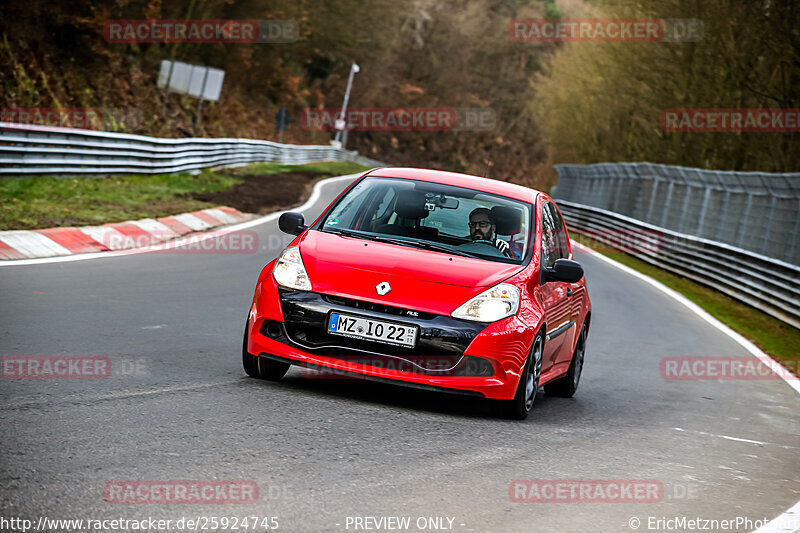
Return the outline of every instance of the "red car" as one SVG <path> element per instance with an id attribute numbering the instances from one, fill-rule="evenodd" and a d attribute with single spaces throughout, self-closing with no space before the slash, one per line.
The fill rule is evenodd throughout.
<path id="1" fill-rule="evenodd" d="M 494 400 L 510 418 L 526 419 L 540 385 L 551 395 L 571 397 L 579 385 L 591 315 L 591 306 L 581 265 L 573 261 L 568 234 L 559 210 L 549 195 L 517 185 L 458 173 L 406 168 L 378 168 L 365 173 L 337 197 L 316 221 L 307 227 L 301 214 L 288 212 L 280 215 L 279 228 L 298 237 L 260 273 L 245 330 L 242 365 L 249 376 L 279 381 L 293 364 L 339 374 L 343 373 L 410 386 L 479 396 Z"/>

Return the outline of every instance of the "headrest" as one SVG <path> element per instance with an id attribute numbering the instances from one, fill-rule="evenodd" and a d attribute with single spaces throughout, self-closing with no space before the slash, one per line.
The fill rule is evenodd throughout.
<path id="1" fill-rule="evenodd" d="M 496 227 L 496 233 L 502 235 L 514 235 L 520 232 L 522 228 L 522 212 L 519 208 L 500 206 L 494 206 L 491 210 L 494 216 Z"/>
<path id="2" fill-rule="evenodd" d="M 427 217 L 429 213 L 425 208 L 425 195 L 421 192 L 410 190 L 398 191 L 395 203 L 394 210 L 402 219 L 421 219 Z"/>

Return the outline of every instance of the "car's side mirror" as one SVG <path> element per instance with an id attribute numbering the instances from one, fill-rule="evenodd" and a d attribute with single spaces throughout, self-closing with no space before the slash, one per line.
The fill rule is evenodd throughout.
<path id="1" fill-rule="evenodd" d="M 544 278 L 545 282 L 550 281 L 560 281 L 570 283 L 575 283 L 581 280 L 584 275 L 584 271 L 580 263 L 569 259 L 559 259 L 555 261 L 553 268 L 544 270 Z"/>
<path id="2" fill-rule="evenodd" d="M 299 235 L 308 228 L 305 224 L 304 217 L 302 214 L 294 212 L 285 212 L 280 216 L 278 221 L 279 229 L 285 233 L 295 235 Z"/>

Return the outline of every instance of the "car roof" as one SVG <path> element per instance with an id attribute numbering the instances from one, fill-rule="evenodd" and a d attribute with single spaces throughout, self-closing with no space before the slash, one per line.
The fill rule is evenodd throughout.
<path id="1" fill-rule="evenodd" d="M 371 170 L 367 175 L 378 177 L 386 177 L 417 180 L 463 187 L 503 196 L 527 202 L 534 203 L 538 194 L 543 194 L 539 191 L 519 185 L 498 180 L 460 173 L 417 168 L 401 167 L 383 167 Z"/>

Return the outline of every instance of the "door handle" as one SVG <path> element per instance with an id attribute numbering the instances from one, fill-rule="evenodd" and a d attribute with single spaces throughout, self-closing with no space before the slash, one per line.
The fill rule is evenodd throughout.
<path id="1" fill-rule="evenodd" d="M 570 287 L 567 292 L 567 296 L 570 297 L 574 294 L 572 289 Z"/>

